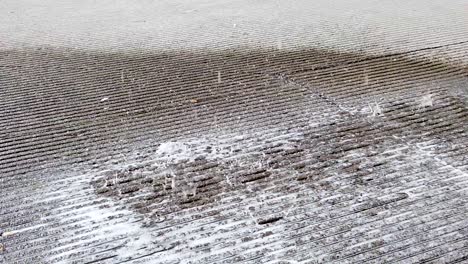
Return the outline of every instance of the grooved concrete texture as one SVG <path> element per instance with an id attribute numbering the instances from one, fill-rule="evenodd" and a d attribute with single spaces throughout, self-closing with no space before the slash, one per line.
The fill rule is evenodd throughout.
<path id="1" fill-rule="evenodd" d="M 404 1 L 293 1 L 110 1 L 0 1 L 0 247 L 0 263 L 467 263 L 468 259 L 468 124 L 468 22 L 466 1 Z"/>

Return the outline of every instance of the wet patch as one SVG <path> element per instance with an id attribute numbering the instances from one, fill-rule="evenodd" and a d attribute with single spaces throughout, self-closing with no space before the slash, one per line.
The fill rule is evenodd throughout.
<path id="1" fill-rule="evenodd" d="M 156 152 L 144 162 L 124 165 L 118 169 L 105 170 L 95 177 L 93 183 L 97 193 L 121 199 L 131 199 L 137 196 L 139 201 L 134 204 L 134 209 L 155 214 L 159 214 L 158 210 L 148 210 L 148 207 L 162 203 L 166 203 L 163 207 L 167 209 L 177 210 L 190 207 L 206 205 L 216 201 L 218 195 L 247 188 L 252 184 L 265 184 L 278 177 L 276 170 L 281 169 L 276 162 L 281 159 L 303 151 L 303 146 L 299 143 L 303 136 L 298 133 L 289 132 L 285 134 L 273 130 L 262 133 L 204 139 L 194 139 L 182 141 L 160 143 Z"/>
<path id="2" fill-rule="evenodd" d="M 51 255 L 53 261 L 78 260 L 109 262 L 136 260 L 141 261 L 163 260 L 168 263 L 189 259 L 195 263 L 255 261 L 266 262 L 280 259 L 355 262 L 376 259 L 387 254 L 388 260 L 399 261 L 417 257 L 409 249 L 425 251 L 429 242 L 448 252 L 462 246 L 466 224 L 466 136 L 467 108 L 462 89 L 467 79 L 466 68 L 435 61 L 420 60 L 416 53 L 373 56 L 312 50 L 284 51 L 248 51 L 103 54 L 42 49 L 0 52 L 0 83 L 4 110 L 0 114 L 0 137 L 2 189 L 16 195 L 1 205 L 5 213 L 0 226 L 7 233 L 16 230 L 38 230 L 6 237 L 1 240 L 7 260 L 31 260 L 40 251 Z M 65 173 L 50 173 L 54 166 Z M 29 213 L 18 218 L 17 210 Z"/>
<path id="3" fill-rule="evenodd" d="M 114 153 L 129 153 L 129 145 L 151 139 L 159 143 L 177 138 L 193 137 L 205 133 L 252 130 L 260 128 L 289 127 L 299 123 L 318 123 L 326 117 L 333 122 L 334 115 L 348 114 L 383 115 L 397 106 L 413 111 L 437 105 L 439 101 L 450 100 L 459 102 L 461 108 L 467 108 L 461 92 L 467 81 L 466 69 L 436 61 L 418 60 L 417 52 L 401 55 L 370 56 L 363 54 L 350 54 L 319 50 L 282 51 L 278 50 L 229 50 L 222 52 L 188 51 L 153 53 L 137 52 L 126 54 L 87 53 L 69 50 L 40 49 L 42 50 L 1 51 L 0 59 L 3 111 L 0 118 L 3 129 L 0 133 L 3 161 L 34 159 L 39 167 L 54 163 L 72 163 L 76 160 L 88 161 L 105 151 L 114 159 Z"/>

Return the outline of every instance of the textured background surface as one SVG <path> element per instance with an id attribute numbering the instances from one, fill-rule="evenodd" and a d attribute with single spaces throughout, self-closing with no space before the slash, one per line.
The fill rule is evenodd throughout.
<path id="1" fill-rule="evenodd" d="M 467 157 L 468 79 L 467 1 L 430 1 L 316 1 L 312 4 L 305 1 L 141 1 L 46 1 L 0 1 L 0 222 L 0 263 L 403 263 L 464 263 L 468 261 L 468 161 Z"/>

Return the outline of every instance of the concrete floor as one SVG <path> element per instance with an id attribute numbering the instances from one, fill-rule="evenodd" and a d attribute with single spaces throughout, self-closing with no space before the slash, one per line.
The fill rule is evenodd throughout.
<path id="1" fill-rule="evenodd" d="M 326 1 L 170 1 L 0 1 L 0 191 L 0 263 L 468 263 L 468 74 L 467 1 Z"/>

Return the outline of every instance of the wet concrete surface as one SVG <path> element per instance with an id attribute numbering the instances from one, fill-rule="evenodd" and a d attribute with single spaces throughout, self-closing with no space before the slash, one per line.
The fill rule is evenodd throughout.
<path id="1" fill-rule="evenodd" d="M 468 255 L 467 158 L 467 116 L 468 72 L 464 64 L 428 59 L 428 53 L 448 46 L 407 52 L 372 55 L 321 50 L 234 49 L 222 51 L 197 51 L 108 53 L 48 48 L 0 51 L 0 125 L 0 186 L 4 194 L 0 199 L 0 261 L 7 263 L 366 263 L 464 263 Z"/>

